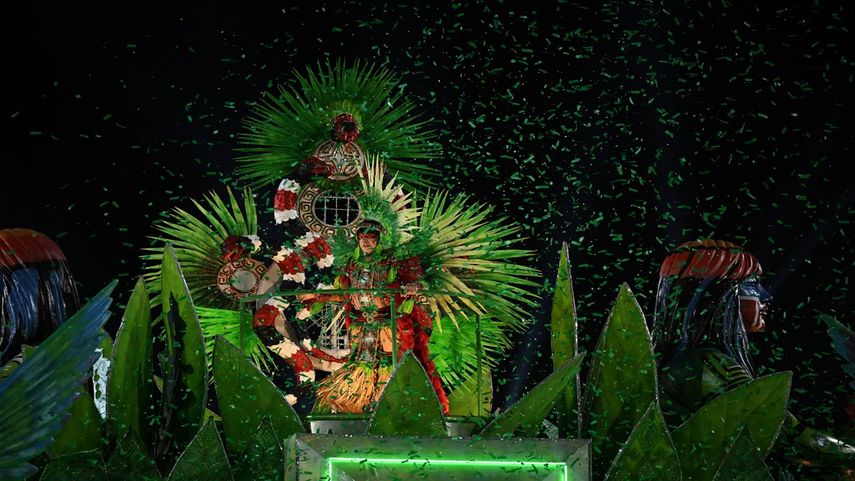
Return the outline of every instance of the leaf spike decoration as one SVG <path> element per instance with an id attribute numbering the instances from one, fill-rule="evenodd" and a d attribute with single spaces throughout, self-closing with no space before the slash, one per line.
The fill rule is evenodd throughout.
<path id="1" fill-rule="evenodd" d="M 680 458 L 684 479 L 695 481 L 711 481 L 725 458 L 729 441 L 736 437 L 741 426 L 747 425 L 761 459 L 768 453 L 777 437 L 784 419 L 786 405 L 789 395 L 792 375 L 788 371 L 754 379 L 713 399 L 703 406 L 684 423 L 673 431 L 672 436 Z"/>
<path id="2" fill-rule="evenodd" d="M 583 352 L 555 371 L 507 410 L 500 414 L 489 423 L 479 435 L 489 437 L 515 437 L 519 436 L 532 437 L 536 436 L 541 426 L 566 386 L 579 370 L 584 356 Z"/>
<path id="3" fill-rule="evenodd" d="M 107 401 L 109 425 L 114 438 L 121 440 L 125 432 L 131 432 L 147 444 L 152 437 L 150 430 L 150 417 L 154 414 L 151 410 L 153 399 L 152 337 L 150 301 L 142 277 L 136 284 L 128 302 L 122 321 L 117 333 L 112 356 L 112 368 L 108 380 Z"/>
<path id="4" fill-rule="evenodd" d="M 551 341 L 553 369 L 557 368 L 578 354 L 578 343 L 577 316 L 569 257 L 569 248 L 566 242 L 562 245 L 551 310 Z M 581 409 L 581 389 L 580 378 L 578 373 L 568 385 L 562 397 L 558 402 L 558 425 L 560 437 L 575 437 L 579 436 Z"/>
<path id="5" fill-rule="evenodd" d="M 657 402 L 653 401 L 646 412 L 632 430 L 627 440 L 612 462 L 605 477 L 605 481 L 621 481 L 625 480 L 644 481 L 680 481 L 682 477 L 677 452 L 667 428 L 664 418 Z"/>
<path id="6" fill-rule="evenodd" d="M 172 246 L 168 245 L 164 248 L 162 272 L 162 290 L 163 310 L 166 321 L 165 325 L 167 362 L 163 364 L 164 378 L 167 382 L 162 399 L 161 406 L 165 421 L 161 428 L 159 440 L 170 445 L 168 449 L 159 451 L 161 464 L 169 458 L 166 454 L 186 445 L 196 433 L 204 420 L 208 389 L 208 374 L 204 340 L 191 295 Z"/>
<path id="7" fill-rule="evenodd" d="M 608 461 L 613 459 L 629 436 L 633 427 L 639 422 L 649 407 L 657 398 L 657 376 L 651 338 L 641 309 L 628 286 L 623 284 L 600 336 L 591 362 L 584 402 L 583 436 L 592 438 L 595 473 L 603 474 L 608 467 Z"/>
<path id="8" fill-rule="evenodd" d="M 443 419 L 441 406 L 425 369 L 411 351 L 407 351 L 394 369 L 381 394 L 376 407 L 369 421 L 368 434 L 372 435 L 403 436 L 446 436 L 446 429 Z"/>
<path id="9" fill-rule="evenodd" d="M 283 439 L 293 434 L 304 432 L 302 422 L 275 385 L 233 345 L 219 335 L 215 340 L 213 372 L 227 446 L 231 452 L 240 453 L 249 445 L 265 417 L 269 417 L 277 434 Z"/>

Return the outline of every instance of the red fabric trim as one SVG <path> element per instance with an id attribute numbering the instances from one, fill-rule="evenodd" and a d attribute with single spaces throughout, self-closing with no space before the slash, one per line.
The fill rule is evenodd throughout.
<path id="1" fill-rule="evenodd" d="M 287 211 L 295 209 L 296 205 L 296 193 L 288 190 L 283 189 L 279 189 L 276 193 L 274 199 L 274 209 L 278 211 Z"/>

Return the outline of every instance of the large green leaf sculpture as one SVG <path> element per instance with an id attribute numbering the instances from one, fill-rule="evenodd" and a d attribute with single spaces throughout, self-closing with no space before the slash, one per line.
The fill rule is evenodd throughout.
<path id="1" fill-rule="evenodd" d="M 563 243 L 561 251 L 551 311 L 551 343 L 553 367 L 556 370 L 578 354 L 577 317 L 569 258 L 569 249 L 567 244 Z M 566 387 L 562 396 L 557 403 L 559 433 L 561 437 L 574 437 L 578 435 L 579 419 L 581 413 L 580 398 L 581 389 L 580 380 L 578 372 Z"/>
<path id="2" fill-rule="evenodd" d="M 748 429 L 742 427 L 724 459 L 715 476 L 714 481 L 774 481 L 752 439 Z"/>
<path id="3" fill-rule="evenodd" d="M 215 339 L 213 369 L 219 406 L 226 438 L 226 443 L 232 453 L 242 453 L 252 441 L 261 422 L 267 416 L 271 418 L 276 435 L 283 439 L 295 433 L 305 432 L 300 419 L 273 383 L 235 347 L 219 336 Z"/>
<path id="4" fill-rule="evenodd" d="M 633 429 L 628 439 L 613 461 L 606 476 L 606 481 L 621 481 L 625 480 L 644 481 L 677 481 L 682 480 L 678 456 L 657 401 L 653 401 L 641 419 Z"/>
<path id="5" fill-rule="evenodd" d="M 168 481 L 232 481 L 233 477 L 226 453 L 214 422 L 208 422 L 191 441 L 184 451 L 179 457 L 168 477 Z"/>
<path id="6" fill-rule="evenodd" d="M 234 469 L 235 481 L 279 481 L 283 479 L 284 453 L 283 447 L 277 437 L 269 417 L 265 417 Z"/>
<path id="7" fill-rule="evenodd" d="M 112 356 L 112 369 L 107 385 L 107 409 L 110 429 L 112 434 L 119 439 L 128 431 L 132 432 L 141 440 L 151 440 L 149 419 L 152 415 L 152 386 L 153 382 L 151 313 L 149 299 L 144 282 L 140 277 L 128 302 L 122 322 L 117 333 Z"/>
<path id="8" fill-rule="evenodd" d="M 446 436 L 446 430 L 442 416 L 442 410 L 428 376 L 421 364 L 410 351 L 404 354 L 401 360 L 395 368 L 383 391 L 369 423 L 368 433 L 372 435 L 423 436 Z"/>
<path id="9" fill-rule="evenodd" d="M 639 422 L 657 397 L 657 383 L 656 368 L 650 335 L 642 312 L 628 286 L 623 284 L 599 339 L 593 357 L 584 402 L 583 437 L 591 437 L 595 471 L 601 474 L 608 468 L 608 463 L 614 458 L 634 427 Z"/>
<path id="10" fill-rule="evenodd" d="M 103 340 L 102 327 L 109 317 L 110 294 L 116 285 L 115 281 L 98 293 L 35 350 L 20 366 L 0 382 L 0 431 L 3 441 L 0 445 L 0 479 L 7 480 L 24 479 L 38 470 L 26 462 L 46 450 L 61 427 L 63 418 L 78 396 L 86 373 L 96 358 L 95 350 Z"/>
<path id="11" fill-rule="evenodd" d="M 550 375 L 522 398 L 488 424 L 481 433 L 482 436 L 495 437 L 510 437 L 519 436 L 534 437 L 538 432 L 543 422 L 568 384 L 579 371 L 584 354 L 579 354 Z"/>
<path id="12" fill-rule="evenodd" d="M 712 480 L 725 457 L 728 448 L 739 434 L 739 430 L 743 425 L 747 426 L 757 448 L 758 456 L 762 459 L 770 449 L 779 431 L 784 418 L 785 408 L 789 395 L 791 375 L 788 371 L 755 379 L 712 400 L 700 409 L 682 425 L 677 428 L 672 434 L 681 462 L 684 478 L 688 481 L 703 481 Z"/>
<path id="13" fill-rule="evenodd" d="M 492 401 L 493 387 L 491 373 L 488 367 L 483 367 L 480 374 L 480 379 L 477 372 L 468 378 L 467 380 L 448 395 L 449 405 L 449 414 L 459 416 L 485 416 L 490 414 L 492 410 Z M 480 380 L 480 392 L 479 389 L 479 378 Z"/>
<path id="14" fill-rule="evenodd" d="M 162 399 L 162 411 L 164 419 L 158 442 L 161 446 L 168 445 L 166 449 L 161 448 L 160 455 L 186 445 L 199 429 L 203 421 L 207 397 L 208 383 L 206 357 L 203 337 L 196 314 L 195 309 L 180 267 L 171 246 L 167 245 L 164 252 L 162 270 L 162 288 L 163 310 L 166 320 L 165 327 L 166 337 L 165 362 L 161 363 L 164 371 L 164 395 Z"/>
<path id="15" fill-rule="evenodd" d="M 57 457 L 83 451 L 99 450 L 102 446 L 103 439 L 102 427 L 103 423 L 94 401 L 88 391 L 83 387 L 80 395 L 69 411 L 69 418 L 56 436 L 53 444 L 48 448 L 48 452 L 51 457 Z"/>

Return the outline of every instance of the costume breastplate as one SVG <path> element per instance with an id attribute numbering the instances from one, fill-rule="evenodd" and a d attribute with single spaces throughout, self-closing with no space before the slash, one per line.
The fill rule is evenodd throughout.
<path id="1" fill-rule="evenodd" d="M 384 282 L 386 277 L 385 268 L 379 265 L 365 267 L 361 266 L 355 267 L 349 276 L 352 288 L 365 289 L 380 288 L 385 286 Z M 355 293 L 352 296 L 352 301 L 356 310 L 361 310 L 370 306 L 375 305 L 375 297 L 369 292 Z"/>

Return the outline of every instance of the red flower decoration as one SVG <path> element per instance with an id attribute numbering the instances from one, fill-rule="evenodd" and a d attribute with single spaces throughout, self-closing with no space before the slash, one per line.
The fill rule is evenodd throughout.
<path id="1" fill-rule="evenodd" d="M 332 135 L 333 140 L 345 142 L 355 142 L 359 136 L 359 130 L 356 122 L 352 114 L 346 113 L 337 114 L 334 120 Z"/>
<path id="2" fill-rule="evenodd" d="M 276 262 L 283 275 L 294 275 L 305 272 L 304 266 L 300 257 L 296 252 L 292 252 L 282 259 Z"/>
<path id="3" fill-rule="evenodd" d="M 253 320 L 253 327 L 274 326 L 276 317 L 280 314 L 280 310 L 270 304 L 265 304 L 258 309 L 254 315 Z"/>

